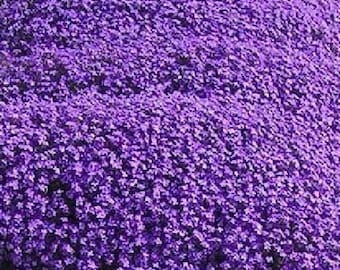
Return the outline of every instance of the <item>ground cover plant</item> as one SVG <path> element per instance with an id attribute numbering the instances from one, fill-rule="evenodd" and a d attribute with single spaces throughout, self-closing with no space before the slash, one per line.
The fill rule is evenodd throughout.
<path id="1" fill-rule="evenodd" d="M 4 1 L 0 1 L 0 270 L 125 269 L 317 269 L 340 269 L 339 92 L 340 5 L 336 1 L 296 0 L 183 1 L 179 0 L 79 1 Z"/>

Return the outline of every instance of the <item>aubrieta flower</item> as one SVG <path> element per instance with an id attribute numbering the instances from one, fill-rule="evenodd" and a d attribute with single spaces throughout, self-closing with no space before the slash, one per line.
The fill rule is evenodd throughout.
<path id="1" fill-rule="evenodd" d="M 340 192 L 339 137 L 339 6 L 335 0 L 209 1 L 104 0 L 54 1 L 2 0 L 0 7 L 0 269 L 28 270 L 199 269 L 266 269 L 270 270 L 315 269 L 335 270 L 340 268 L 340 245 L 339 196 Z"/>
<path id="2" fill-rule="evenodd" d="M 66 103 L 47 101 L 16 102 L 1 106 L 1 163 L 7 165 L 1 169 L 1 195 L 3 199 L 1 210 L 2 260 L 13 264 L 14 269 L 117 269 L 150 269 L 157 263 L 159 269 L 228 269 L 247 268 L 290 269 L 302 266 L 314 269 L 336 269 L 337 259 L 338 216 L 337 197 L 338 182 L 336 165 L 326 157 L 336 152 L 328 152 L 332 142 L 322 135 L 326 128 L 319 128 L 311 137 L 298 119 L 284 118 L 292 114 L 283 113 L 279 122 L 275 122 L 269 105 L 257 110 L 257 105 L 247 105 L 248 117 L 244 117 L 238 101 L 232 101 L 222 106 L 218 100 L 212 101 L 176 94 L 153 97 L 139 96 L 124 99 L 97 94 L 86 94 L 70 98 Z M 75 116 L 82 119 L 83 130 L 69 130 L 69 122 L 76 121 Z M 261 133 L 263 121 L 267 121 L 271 136 Z M 309 140 L 308 148 L 299 146 L 296 140 Z M 13 122 L 13 115 L 24 115 L 25 121 Z M 39 134 L 45 134 L 47 143 L 39 143 Z M 32 148 L 17 148 L 18 144 L 29 144 Z M 86 141 L 93 135 L 99 144 Z M 314 153 L 314 159 L 303 158 L 310 153 Z M 44 114 L 36 125 L 36 116 Z M 25 159 L 24 155 L 31 155 L 29 162 Z M 14 153 L 3 151 L 10 148 Z M 329 136 L 336 135 L 328 131 Z M 147 128 L 142 128 L 147 121 Z"/>

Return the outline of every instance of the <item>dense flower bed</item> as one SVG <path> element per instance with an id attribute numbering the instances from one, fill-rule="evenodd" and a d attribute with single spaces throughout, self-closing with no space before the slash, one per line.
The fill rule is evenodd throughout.
<path id="1" fill-rule="evenodd" d="M 339 155 L 339 5 L 334 1 L 278 1 L 219 1 L 143 0 L 117 1 L 12 1 L 2 0 L 0 4 L 0 270 L 34 270 L 193 269 L 266 269 L 270 270 L 311 269 L 337 270 L 340 266 L 339 196 L 340 190 Z"/>
<path id="2" fill-rule="evenodd" d="M 112 269 L 119 265 L 123 269 L 151 268 L 158 269 L 235 269 L 247 267 L 251 269 L 281 269 L 305 268 L 310 269 L 334 269 L 338 262 L 337 199 L 338 182 L 332 150 L 336 143 L 323 133 L 329 129 L 329 123 L 322 123 L 314 135 L 306 132 L 314 123 L 296 121 L 290 113 L 279 115 L 268 106 L 257 110 L 257 105 L 245 107 L 231 101 L 223 106 L 216 102 L 177 95 L 161 95 L 156 98 L 128 98 L 123 100 L 95 95 L 84 95 L 61 103 L 35 101 L 2 107 L 0 123 L 1 167 L 1 246 L 5 256 L 22 269 L 38 269 L 43 266 L 54 269 L 96 269 L 100 266 Z"/>
<path id="3" fill-rule="evenodd" d="M 123 0 L 97 1 L 27 1 L 7 1 L 0 8 L 1 27 L 0 32 L 1 37 L 0 48 L 3 63 L 0 68 L 6 75 L 2 87 L 1 99 L 6 100 L 8 96 L 15 97 L 34 94 L 40 97 L 57 99 L 87 90 L 122 96 L 148 92 L 156 94 L 160 92 L 171 93 L 175 91 L 183 93 L 193 93 L 203 98 L 215 94 L 224 96 L 235 95 L 244 102 L 265 102 L 278 103 L 285 108 L 298 107 L 307 99 L 333 98 L 339 87 L 338 67 L 335 57 L 339 55 L 339 18 L 337 1 L 298 0 L 248 1 L 185 1 Z"/>

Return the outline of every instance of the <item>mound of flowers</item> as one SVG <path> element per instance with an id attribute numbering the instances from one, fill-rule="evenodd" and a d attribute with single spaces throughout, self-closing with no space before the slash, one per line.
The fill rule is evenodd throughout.
<path id="1" fill-rule="evenodd" d="M 339 54 L 340 42 L 339 6 L 336 0 L 255 0 L 161 0 L 0 0 L 0 270 L 135 270 L 149 269 L 194 270 L 266 270 L 340 270 L 340 245 L 339 196 L 340 192 L 339 149 Z"/>
<path id="2" fill-rule="evenodd" d="M 305 131 L 308 124 L 294 120 L 290 114 L 276 115 L 267 106 L 258 111 L 256 106 L 245 107 L 234 101 L 221 105 L 222 100 L 213 102 L 192 97 L 184 97 L 180 94 L 120 99 L 94 94 L 87 94 L 59 103 L 37 100 L 26 103 L 15 103 L 0 107 L 0 165 L 1 195 L 0 244 L 2 260 L 16 269 L 295 269 L 335 269 L 338 262 L 337 193 L 338 184 L 330 150 L 334 145 L 323 136 L 322 130 L 312 135 Z"/>

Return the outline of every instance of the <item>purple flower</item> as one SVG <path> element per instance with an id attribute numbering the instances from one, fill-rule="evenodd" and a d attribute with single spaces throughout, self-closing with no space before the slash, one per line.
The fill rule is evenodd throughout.
<path id="1" fill-rule="evenodd" d="M 339 269 L 339 195 L 338 110 L 339 81 L 337 62 L 339 44 L 336 1 L 222 1 L 150 1 L 25 1 L 14 1 L 0 3 L 0 111 L 0 269 L 312 269 Z"/>

